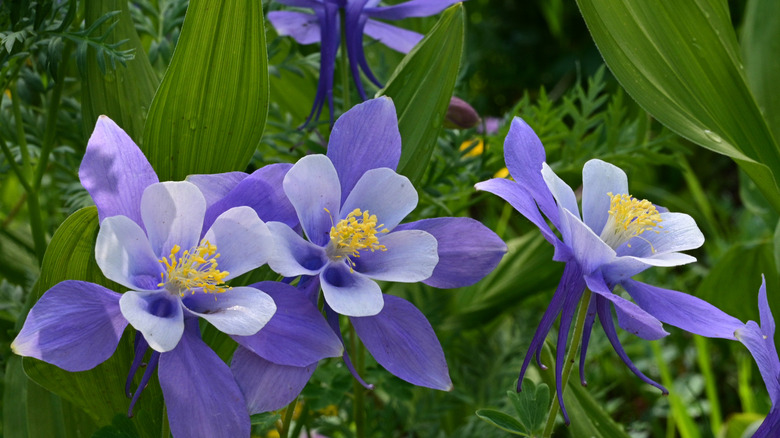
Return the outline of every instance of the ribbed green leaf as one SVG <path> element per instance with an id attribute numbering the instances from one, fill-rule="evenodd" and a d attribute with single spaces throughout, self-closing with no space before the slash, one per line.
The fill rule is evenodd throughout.
<path id="1" fill-rule="evenodd" d="M 774 175 L 780 173 L 780 151 L 749 89 L 739 55 L 739 49 L 725 0 L 695 0 L 685 1 L 669 0 L 647 1 L 617 0 L 577 0 L 580 10 L 597 45 L 607 64 L 626 91 L 650 114 L 675 132 L 704 147 L 733 158 L 756 183 L 775 209 L 780 211 L 780 193 Z"/>
<path id="2" fill-rule="evenodd" d="M 459 3 L 444 11 L 440 19 L 427 35 L 403 60 L 393 74 L 386 87 L 379 94 L 391 97 L 396 107 L 403 148 L 398 170 L 415 182 L 419 180 L 427 167 L 450 101 L 457 76 L 464 44 L 464 7 Z"/>
<path id="3" fill-rule="evenodd" d="M 475 412 L 477 416 L 484 421 L 502 430 L 516 435 L 525 436 L 529 436 L 520 422 L 511 416 L 500 411 L 489 409 L 480 409 Z"/>
<path id="4" fill-rule="evenodd" d="M 171 63 L 153 100 L 144 130 L 142 149 L 162 180 L 181 180 L 189 174 L 226 172 L 245 169 L 261 138 L 267 115 L 269 88 L 264 26 L 261 1 L 191 0 Z"/>
<path id="5" fill-rule="evenodd" d="M 780 76 L 780 24 L 780 2 L 773 0 L 748 0 L 742 26 L 741 45 L 747 79 L 753 93 L 776 140 L 780 140 L 780 94 L 777 90 L 777 81 Z"/>
<path id="6" fill-rule="evenodd" d="M 136 31 L 128 9 L 128 2 L 120 0 L 86 0 L 85 5 L 85 26 L 88 27 L 107 13 L 113 11 L 121 11 L 119 15 L 113 18 L 95 32 L 99 35 L 103 35 L 111 24 L 117 20 L 117 24 L 107 37 L 106 43 L 112 44 L 126 40 L 121 49 L 135 49 L 133 59 L 127 62 L 125 66 L 117 64 L 115 69 L 108 68 L 104 74 L 101 70 L 93 48 L 88 50 L 85 74 L 81 80 L 82 98 L 82 110 L 85 132 L 91 132 L 99 115 L 107 115 L 126 131 L 137 144 L 141 142 L 147 111 L 159 81 L 149 62 Z"/>
<path id="7" fill-rule="evenodd" d="M 129 400 L 124 393 L 125 381 L 133 355 L 130 332 L 126 331 L 113 357 L 91 370 L 76 373 L 72 373 L 33 358 L 23 358 L 24 370 L 30 378 L 43 387 L 84 410 L 98 426 L 109 425 L 117 413 L 126 413 L 129 406 Z M 90 281 L 118 291 L 124 290 L 103 276 L 94 258 L 95 243 L 99 227 L 96 207 L 88 207 L 77 211 L 60 226 L 52 238 L 43 261 L 41 276 L 33 292 L 37 298 L 54 285 L 66 279 Z M 154 379 L 146 388 L 132 420 L 142 437 L 159 437 L 164 419 L 162 394 Z M 141 377 L 137 375 L 136 384 Z"/>

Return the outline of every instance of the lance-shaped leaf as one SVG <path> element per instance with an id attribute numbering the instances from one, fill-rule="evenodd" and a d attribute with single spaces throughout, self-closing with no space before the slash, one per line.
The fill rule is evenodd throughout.
<path id="1" fill-rule="evenodd" d="M 85 11 L 85 26 L 88 27 L 111 11 L 121 11 L 99 27 L 96 33 L 102 35 L 108 32 L 105 43 L 110 44 L 122 43 L 120 49 L 133 49 L 134 57 L 124 65 L 117 63 L 112 67 L 110 63 L 106 65 L 103 53 L 97 57 L 93 49 L 87 50 L 85 71 L 81 81 L 83 122 L 85 132 L 91 132 L 99 115 L 107 115 L 126 131 L 137 144 L 141 142 L 146 114 L 159 81 L 150 64 L 136 31 L 128 9 L 128 2 L 120 0 L 87 0 L 84 5 Z"/>
<path id="2" fill-rule="evenodd" d="M 261 138 L 268 110 L 268 98 L 269 90 L 265 36 L 261 3 L 212 0 L 191 0 L 189 5 L 180 36 L 170 65 L 152 102 L 144 131 L 142 149 L 162 181 L 183 179 L 189 174 L 200 174 L 244 170 Z"/>
<path id="3" fill-rule="evenodd" d="M 748 0 L 742 25 L 741 46 L 748 83 L 761 109 L 776 140 L 780 140 L 780 94 L 776 89 L 777 79 L 780 75 L 780 57 L 776 55 L 780 52 L 780 2 L 772 0 Z"/>
<path id="4" fill-rule="evenodd" d="M 421 178 L 428 164 L 448 108 L 457 76 L 464 44 L 464 7 L 459 3 L 446 10 L 437 23 L 426 36 L 403 60 L 393 74 L 386 87 L 379 94 L 391 97 L 396 107 L 403 148 L 397 172 L 408 176 L 413 183 Z"/>
<path id="5" fill-rule="evenodd" d="M 780 151 L 751 93 L 741 62 L 736 36 L 730 20 L 726 2 L 718 0 L 694 0 L 681 2 L 672 0 L 647 1 L 613 0 L 577 0 L 580 10 L 597 45 L 608 66 L 625 89 L 650 114 L 675 132 L 704 147 L 733 158 L 756 183 L 775 209 L 780 211 L 780 193 L 775 177 L 780 171 Z"/>
<path id="6" fill-rule="evenodd" d="M 91 370 L 75 373 L 65 371 L 57 367 L 29 357 L 23 358 L 24 371 L 34 382 L 65 399 L 86 412 L 97 426 L 109 425 L 116 414 L 126 413 L 130 402 L 124 392 L 125 382 L 133 357 L 132 344 L 127 332 L 112 357 Z M 71 215 L 58 229 L 52 238 L 44 258 L 41 276 L 33 292 L 36 301 L 49 288 L 65 279 L 90 281 L 118 291 L 124 290 L 120 286 L 106 279 L 95 261 L 94 250 L 99 226 L 96 207 L 87 207 Z M 162 395 L 158 385 L 153 381 L 144 392 L 132 420 L 141 437 L 160 436 L 162 426 L 165 422 Z M 45 405 L 35 409 L 46 409 Z"/>

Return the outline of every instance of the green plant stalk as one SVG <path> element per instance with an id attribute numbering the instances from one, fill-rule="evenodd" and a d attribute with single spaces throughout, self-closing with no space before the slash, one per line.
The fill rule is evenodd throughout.
<path id="1" fill-rule="evenodd" d="M 671 415 L 679 433 L 681 438 L 699 438 L 700 436 L 698 429 L 686 409 L 685 405 L 676 393 L 669 393 L 668 398 L 671 409 Z M 664 360 L 661 348 L 658 342 L 652 341 L 649 342 L 657 363 L 661 376 L 661 383 L 668 388 L 672 387 L 673 382 L 669 368 L 667 364 Z"/>
<path id="2" fill-rule="evenodd" d="M 751 384 L 752 366 L 752 360 L 749 355 L 741 351 L 737 358 L 738 365 L 737 369 L 738 373 L 738 392 L 743 412 L 748 413 L 752 413 L 757 412 L 754 393 L 753 394 Z"/>
<path id="3" fill-rule="evenodd" d="M 350 82 L 350 78 L 349 61 L 346 42 L 346 37 L 345 26 L 341 25 L 341 57 L 342 71 L 341 75 L 342 85 L 342 93 L 343 113 L 347 112 L 351 107 Z M 341 24 L 346 22 L 345 12 L 342 8 L 340 12 Z M 331 114 L 331 120 L 336 116 Z"/>
<path id="4" fill-rule="evenodd" d="M 46 125 L 43 137 L 42 142 L 39 160 L 35 169 L 35 174 L 32 182 L 36 192 L 39 191 L 44 174 L 47 167 L 50 155 L 53 148 L 54 140 L 57 129 L 57 117 L 61 101 L 62 90 L 65 83 L 64 76 L 55 82 L 50 98 L 47 112 Z M 70 43 L 65 43 L 62 55 L 63 63 L 69 59 L 72 46 Z"/>
<path id="5" fill-rule="evenodd" d="M 700 336 L 694 336 L 697 353 L 697 360 L 705 381 L 705 389 L 708 400 L 710 404 L 710 425 L 713 436 L 717 436 L 722 424 L 722 417 L 717 390 L 711 363 L 707 339 Z"/>
<path id="6" fill-rule="evenodd" d="M 567 353 L 561 378 L 563 391 L 565 391 L 572 367 L 575 361 L 575 357 L 581 343 L 585 320 L 591 297 L 591 291 L 586 289 L 580 301 L 580 305 L 575 323 L 574 332 L 572 336 L 570 345 Z M 547 420 L 542 436 L 546 438 L 551 437 L 554 427 L 559 408 L 557 393 L 554 393 Z"/>
<path id="7" fill-rule="evenodd" d="M 297 402 L 297 396 L 287 407 L 286 409 L 281 431 L 280 432 L 280 438 L 288 438 L 291 424 L 294 414 L 295 409 Z"/>
<path id="8" fill-rule="evenodd" d="M 495 231 L 497 235 L 503 239 L 513 208 L 509 203 L 504 203 L 498 223 L 497 223 Z"/>
<path id="9" fill-rule="evenodd" d="M 4 138 L 0 137 L 0 148 L 5 156 L 7 161 L 23 187 L 26 193 L 32 192 L 32 188 L 25 177 L 22 170 L 18 165 L 15 160 L 10 149 L 7 145 Z"/>
<path id="10" fill-rule="evenodd" d="M 353 390 L 354 394 L 353 403 L 353 413 L 355 424 L 357 438 L 365 438 L 366 434 L 365 429 L 364 394 L 364 389 L 362 385 L 357 379 L 353 379 Z M 356 330 L 350 324 L 350 333 L 351 353 L 356 373 L 360 376 L 363 376 L 364 366 L 364 361 L 362 345 L 357 338 Z"/>
<path id="11" fill-rule="evenodd" d="M 28 195 L 27 199 L 28 211 L 30 218 L 30 224 L 36 256 L 39 266 L 42 265 L 44 255 L 46 248 L 46 242 L 37 188 L 31 183 L 32 173 L 32 168 L 30 155 L 25 135 L 23 122 L 20 109 L 19 98 L 16 89 L 16 83 L 14 86 L 10 87 L 12 106 L 22 161 L 22 172 L 25 181 L 22 185 L 27 188 L 32 189 L 27 191 Z"/>

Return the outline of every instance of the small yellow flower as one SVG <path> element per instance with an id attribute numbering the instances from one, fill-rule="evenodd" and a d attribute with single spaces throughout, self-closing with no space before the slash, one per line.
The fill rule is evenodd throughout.
<path id="1" fill-rule="evenodd" d="M 265 436 L 265 438 L 280 438 L 280 433 L 275 429 L 271 429 Z"/>
<path id="2" fill-rule="evenodd" d="M 338 416 L 339 412 L 338 406 L 331 404 L 323 408 L 318 410 L 318 411 L 321 415 L 326 416 L 333 417 Z"/>
<path id="3" fill-rule="evenodd" d="M 494 175 L 495 178 L 505 178 L 509 177 L 509 172 L 507 168 L 505 167 L 496 172 Z"/>
<path id="4" fill-rule="evenodd" d="M 459 148 L 460 151 L 468 151 L 463 155 L 466 157 L 475 157 L 481 155 L 484 151 L 484 142 L 482 139 L 478 139 L 474 138 L 474 139 L 467 140 L 462 143 Z"/>

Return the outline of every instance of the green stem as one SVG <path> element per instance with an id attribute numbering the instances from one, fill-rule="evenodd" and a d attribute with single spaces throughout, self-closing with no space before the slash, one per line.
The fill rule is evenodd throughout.
<path id="1" fill-rule="evenodd" d="M 348 52 L 347 50 L 345 26 L 341 26 L 341 62 L 342 66 L 341 71 L 343 112 L 347 112 L 351 107 L 350 82 L 350 74 Z M 345 23 L 345 12 L 342 8 L 340 12 L 341 16 L 341 23 Z M 333 115 L 331 115 L 332 119 Z"/>
<path id="2" fill-rule="evenodd" d="M 561 379 L 561 384 L 564 392 L 565 391 L 577 351 L 581 342 L 586 316 L 590 301 L 591 295 L 591 291 L 586 288 L 580 303 L 574 330 L 569 349 L 566 356 Z M 557 393 L 554 393 L 547 420 L 543 433 L 543 438 L 551 437 L 559 409 Z"/>
<path id="3" fill-rule="evenodd" d="M 31 160 L 25 134 L 18 96 L 16 89 L 16 84 L 10 88 L 12 104 L 12 110 L 14 115 L 18 141 L 22 158 L 22 173 L 26 182 L 22 184 L 29 189 L 27 201 L 30 218 L 30 223 L 36 256 L 39 266 L 42 265 L 44 255 L 46 248 L 45 230 L 44 230 L 37 188 L 31 183 L 32 171 Z"/>
<path id="4" fill-rule="evenodd" d="M 57 126 L 57 119 L 61 98 L 63 86 L 65 81 L 63 77 L 55 82 L 49 101 L 49 107 L 47 112 L 46 125 L 43 137 L 42 142 L 39 160 L 36 166 L 34 178 L 32 182 L 37 192 L 40 188 L 42 179 L 47 166 L 53 145 Z M 72 45 L 66 42 L 62 55 L 63 63 L 69 59 Z"/>
<path id="5" fill-rule="evenodd" d="M 686 403 L 676 394 L 672 391 L 668 396 L 671 419 L 675 424 L 681 438 L 700 438 L 699 430 L 692 418 L 688 413 Z M 663 355 L 659 342 L 649 342 L 661 376 L 661 382 L 667 389 L 672 387 L 674 382 L 668 365 Z"/>
<path id="6" fill-rule="evenodd" d="M 285 416 L 284 416 L 282 428 L 280 432 L 280 438 L 288 438 L 289 433 L 291 424 L 294 414 L 295 409 L 297 402 L 297 396 L 287 407 L 285 412 Z"/>
<path id="7" fill-rule="evenodd" d="M 357 379 L 353 379 L 353 390 L 354 394 L 353 405 L 353 413 L 355 424 L 357 438 L 365 438 L 365 423 L 364 400 L 364 389 L 362 385 Z M 358 341 L 354 328 L 350 325 L 350 332 L 351 354 L 357 375 L 363 375 L 364 367 L 363 345 Z"/>
<path id="8" fill-rule="evenodd" d="M 753 367 L 751 357 L 742 351 L 737 357 L 738 385 L 738 393 L 742 407 L 742 411 L 746 413 L 757 412 L 755 404 L 755 397 L 752 390 L 751 377 Z"/>
<path id="9" fill-rule="evenodd" d="M 703 376 L 705 380 L 705 391 L 710 404 L 710 425 L 713 436 L 717 436 L 722 424 L 722 419 L 716 383 L 714 377 L 710 355 L 708 347 L 708 342 L 705 337 L 695 336 L 694 339 L 697 349 L 697 360 Z"/>

